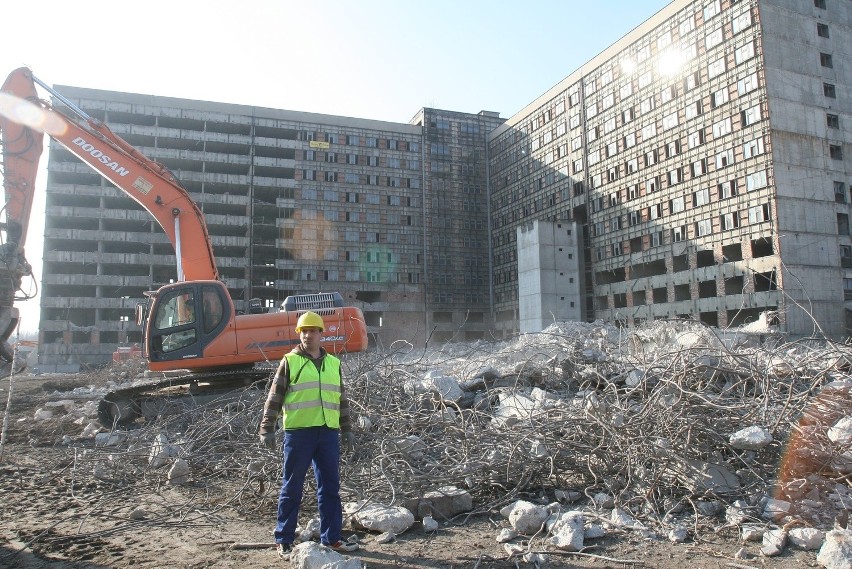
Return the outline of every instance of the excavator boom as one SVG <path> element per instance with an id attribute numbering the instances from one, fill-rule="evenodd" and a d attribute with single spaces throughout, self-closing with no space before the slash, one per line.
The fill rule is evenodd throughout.
<path id="1" fill-rule="evenodd" d="M 276 362 L 299 341 L 294 329 L 298 316 L 306 310 L 315 310 L 323 317 L 327 333 L 322 345 L 332 353 L 359 351 L 367 348 L 367 333 L 363 315 L 358 308 L 345 306 L 338 293 L 320 293 L 289 299 L 281 311 L 270 312 L 250 306 L 249 314 L 238 314 L 226 287 L 220 280 L 204 215 L 188 192 L 165 166 L 147 157 L 107 127 L 32 75 L 28 68 L 18 68 L 10 74 L 0 93 L 0 127 L 3 131 L 7 240 L 22 257 L 24 238 L 35 188 L 35 178 L 44 132 L 142 206 L 157 220 L 174 246 L 177 260 L 177 281 L 149 293 L 147 305 L 138 305 L 137 320 L 143 331 L 142 352 L 153 371 L 185 369 L 208 374 L 221 369 L 245 368 L 259 362 Z M 62 105 L 38 99 L 36 84 L 50 92 Z M 9 298 L 10 320 L 17 323 L 17 313 Z"/>

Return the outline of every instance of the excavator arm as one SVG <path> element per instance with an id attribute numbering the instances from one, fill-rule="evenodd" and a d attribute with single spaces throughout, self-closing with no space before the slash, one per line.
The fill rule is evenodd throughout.
<path id="1" fill-rule="evenodd" d="M 203 213 L 186 190 L 165 166 L 147 157 L 98 120 L 90 116 L 34 76 L 28 68 L 18 68 L 10 74 L 3 86 L 3 92 L 18 99 L 18 107 L 4 112 L 17 115 L 9 118 L 0 116 L 0 128 L 4 133 L 4 166 L 6 173 L 6 217 L 8 226 L 20 225 L 25 238 L 34 191 L 35 173 L 41 148 L 39 130 L 43 131 L 141 205 L 158 221 L 175 248 L 178 263 L 177 280 L 218 280 L 219 276 Z M 36 96 L 36 83 L 66 105 L 62 109 Z M 5 153 L 6 146 L 12 150 Z"/>
<path id="2" fill-rule="evenodd" d="M 137 308 L 137 323 L 143 328 L 143 352 L 151 371 L 190 370 L 194 373 L 217 373 L 226 369 L 245 369 L 262 362 L 275 362 L 300 342 L 294 327 L 299 314 L 313 309 L 325 322 L 324 348 L 333 353 L 364 351 L 369 342 L 363 314 L 357 307 L 345 306 L 339 293 L 322 293 L 287 297 L 281 311 L 250 310 L 248 314 L 239 314 L 218 272 L 203 213 L 167 167 L 145 156 L 111 130 L 33 76 L 28 68 L 13 70 L 0 93 L 0 127 L 4 135 L 6 184 L 6 217 L 10 240 L 21 254 L 34 191 L 35 176 L 44 132 L 146 209 L 157 220 L 174 246 L 178 264 L 176 281 L 148 293 L 148 304 Z M 125 411 L 125 402 L 136 394 L 115 394 L 102 407 L 104 425 L 120 415 L 123 421 L 133 420 Z M 61 106 L 37 98 L 36 84 L 52 94 Z M 0 306 L 7 302 L 17 324 L 17 314 L 11 300 L 0 299 Z"/>

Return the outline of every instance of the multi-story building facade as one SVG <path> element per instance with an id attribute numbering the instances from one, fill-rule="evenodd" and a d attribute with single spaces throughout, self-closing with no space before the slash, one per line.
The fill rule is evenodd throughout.
<path id="1" fill-rule="evenodd" d="M 492 226 L 496 325 L 507 333 L 517 331 L 523 305 L 518 300 L 518 236 L 529 221 L 548 221 L 559 227 L 571 219 L 583 226 L 585 243 L 574 252 L 587 260 L 586 280 L 560 283 L 565 292 L 590 291 L 587 314 L 610 321 L 633 322 L 671 317 L 690 317 L 719 327 L 747 323 L 766 313 L 787 332 L 805 335 L 818 331 L 837 337 L 848 335 L 844 301 L 852 293 L 850 234 L 850 143 L 852 139 L 852 56 L 846 46 L 851 43 L 852 3 L 845 0 L 679 0 L 672 3 L 515 115 L 490 135 Z"/>
<path id="2" fill-rule="evenodd" d="M 248 300 L 257 298 L 266 310 L 277 310 L 287 295 L 339 291 L 349 304 L 363 309 L 373 345 L 402 340 L 423 345 L 430 333 L 438 339 L 482 336 L 488 327 L 487 232 L 485 140 L 501 121 L 495 113 L 466 114 L 422 109 L 411 124 L 404 124 L 66 87 L 57 90 L 150 157 L 168 166 L 204 211 L 220 274 L 240 310 L 248 310 Z M 39 361 L 44 370 L 107 362 L 117 346 L 142 340 L 132 314 L 146 292 L 176 278 L 174 250 L 163 232 L 149 214 L 59 145 L 51 143 L 48 171 Z M 457 243 L 449 238 L 470 227 L 475 238 Z M 466 280 L 473 269 L 482 273 L 473 281 Z M 474 316 L 459 319 L 467 311 Z"/>
<path id="3" fill-rule="evenodd" d="M 240 309 L 253 297 L 272 310 L 289 294 L 336 290 L 364 312 L 374 346 L 404 340 L 418 344 L 532 331 L 553 319 L 603 319 L 628 323 L 683 316 L 719 326 L 738 325 L 766 313 L 786 331 L 801 336 L 817 330 L 838 338 L 848 334 L 845 299 L 852 297 L 852 238 L 850 232 L 852 65 L 852 3 L 847 0 L 676 0 L 509 119 L 485 111 L 475 114 L 422 108 L 408 124 L 65 87 L 57 89 L 152 158 L 169 166 L 205 211 L 220 271 Z M 165 236 L 145 212 L 54 143 L 50 148 L 39 361 L 45 367 L 104 362 L 119 343 L 140 341 L 131 313 L 145 290 L 174 278 L 174 254 Z"/>

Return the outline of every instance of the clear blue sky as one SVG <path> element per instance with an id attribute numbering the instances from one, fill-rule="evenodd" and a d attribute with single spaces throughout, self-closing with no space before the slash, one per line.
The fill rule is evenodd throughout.
<path id="1" fill-rule="evenodd" d="M 666 0 L 510 0 L 244 0 L 240 2 L 213 0 L 79 3 L 62 0 L 7 0 L 3 1 L 4 45 L 0 52 L 0 79 L 17 66 L 28 65 L 45 83 L 268 107 L 406 123 L 423 106 L 467 112 L 495 111 L 508 118 L 670 2 Z M 40 281 L 44 200 L 35 203 L 27 247 L 28 256 Z M 38 300 L 22 303 L 22 331 L 38 329 Z"/>

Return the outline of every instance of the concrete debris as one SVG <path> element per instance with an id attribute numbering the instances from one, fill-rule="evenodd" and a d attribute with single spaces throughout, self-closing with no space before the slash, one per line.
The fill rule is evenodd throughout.
<path id="1" fill-rule="evenodd" d="M 852 446 L 852 416 L 848 416 L 842 418 L 835 423 L 832 427 L 828 429 L 827 436 L 831 442 L 839 446 L 843 446 L 847 447 Z"/>
<path id="2" fill-rule="evenodd" d="M 764 448 L 772 442 L 773 438 L 769 430 L 764 427 L 758 426 L 751 426 L 738 431 L 730 436 L 729 442 L 732 447 L 736 449 L 751 450 L 758 450 Z"/>
<path id="3" fill-rule="evenodd" d="M 645 529 L 644 525 L 636 520 L 632 515 L 622 508 L 615 508 L 611 511 L 610 518 L 610 523 L 617 528 L 638 529 Z"/>
<path id="4" fill-rule="evenodd" d="M 827 569 L 852 569 L 852 530 L 847 529 L 843 530 L 833 530 L 828 532 L 825 537 L 825 541 L 821 547 L 817 556 L 817 562 L 823 567 Z"/>
<path id="5" fill-rule="evenodd" d="M 610 510 L 616 504 L 613 498 L 610 494 L 603 492 L 599 492 L 594 495 L 592 499 L 594 503 L 598 508 Z"/>
<path id="6" fill-rule="evenodd" d="M 668 540 L 672 543 L 684 543 L 688 539 L 689 535 L 688 529 L 682 524 L 678 524 L 669 531 L 667 536 Z"/>
<path id="7" fill-rule="evenodd" d="M 426 515 L 438 516 L 444 518 L 450 518 L 456 515 L 473 509 L 473 497 L 468 491 L 452 486 L 446 486 L 426 493 L 420 498 L 407 501 L 404 506 L 409 510 L 416 513 L 418 517 L 422 518 Z"/>
<path id="8" fill-rule="evenodd" d="M 588 524 L 585 528 L 584 533 L 585 539 L 596 539 L 601 538 L 606 536 L 608 532 L 607 531 L 602 524 Z"/>
<path id="9" fill-rule="evenodd" d="M 303 542 L 293 547 L 290 557 L 290 564 L 297 569 L 363 569 L 363 565 L 361 561 L 357 559 L 344 556 L 329 548 L 314 542 Z"/>
<path id="10" fill-rule="evenodd" d="M 767 557 L 774 557 L 782 554 L 787 542 L 787 532 L 782 529 L 773 529 L 765 532 L 762 538 L 761 554 Z"/>
<path id="11" fill-rule="evenodd" d="M 427 532 L 434 532 L 439 529 L 439 525 L 437 521 L 431 516 L 427 515 L 422 520 L 423 530 Z"/>
<path id="12" fill-rule="evenodd" d="M 178 456 L 179 451 L 178 448 L 169 443 L 168 437 L 165 433 L 161 433 L 156 436 L 154 443 L 152 444 L 149 456 L 149 465 L 153 468 L 160 468 L 169 463 L 171 458 Z"/>
<path id="13" fill-rule="evenodd" d="M 403 533 L 413 525 L 415 520 L 414 513 L 403 507 L 390 507 L 374 503 L 365 504 L 361 503 L 347 503 L 344 508 L 345 513 L 350 513 L 353 527 L 382 533 L 387 532 L 398 534 Z"/>
<path id="14" fill-rule="evenodd" d="M 537 533 L 548 518 L 550 514 L 546 508 L 524 500 L 519 500 L 501 510 L 500 514 L 507 518 L 512 528 L 520 534 L 530 535 Z"/>
<path id="15" fill-rule="evenodd" d="M 456 378 L 444 375 L 435 370 L 429 370 L 421 380 L 409 380 L 404 384 L 404 388 L 407 393 L 414 395 L 421 393 L 426 393 L 437 396 L 440 400 L 457 403 L 462 397 L 462 391 Z"/>
<path id="16" fill-rule="evenodd" d="M 352 396 L 357 450 L 344 452 L 344 496 L 370 498 L 346 509 L 353 526 L 382 534 L 375 541 L 404 532 L 418 519 L 428 525 L 495 503 L 511 505 L 501 511 L 507 526 L 498 539 L 535 535 L 549 518 L 560 519 L 567 515 L 550 503 L 552 498 L 591 521 L 605 512 L 609 523 L 582 528 L 584 541 L 605 528 L 634 529 L 679 543 L 720 527 L 739 528 L 742 541 L 760 541 L 765 555 L 784 548 L 773 523 L 789 528 L 788 541 L 793 547 L 813 549 L 821 531 L 846 526 L 852 503 L 848 476 L 852 473 L 852 347 L 809 340 L 787 343 L 781 335 L 718 330 L 695 322 L 670 320 L 624 329 L 600 322 L 555 322 L 540 334 L 525 334 L 502 341 L 458 342 L 422 350 L 349 354 L 343 359 L 348 393 Z M 96 425 L 97 398 L 110 389 L 140 385 L 147 379 L 126 369 L 110 376 L 105 388 L 84 388 L 51 396 L 52 406 L 40 403 L 35 415 L 42 429 L 57 425 L 54 444 L 77 451 L 78 472 L 90 476 L 96 464 L 119 482 L 163 484 L 179 458 L 212 479 L 239 477 L 237 487 L 249 480 L 268 489 L 278 487 L 277 456 L 256 447 L 256 423 L 263 407 L 264 391 L 253 386 L 226 401 L 180 407 L 179 413 L 151 418 L 122 435 Z M 579 533 L 575 529 L 559 543 L 573 543 Z M 556 537 L 543 532 L 529 542 Z"/>
<path id="17" fill-rule="evenodd" d="M 762 511 L 762 519 L 779 521 L 783 518 L 788 515 L 792 506 L 790 502 L 784 500 L 769 498 L 766 501 Z"/>
<path id="18" fill-rule="evenodd" d="M 726 508 L 725 519 L 728 525 L 736 526 L 741 524 L 746 520 L 748 515 L 747 512 L 749 508 L 748 504 L 742 500 L 736 500 Z"/>
<path id="19" fill-rule="evenodd" d="M 375 537 L 375 542 L 378 544 L 385 544 L 390 543 L 396 540 L 396 535 L 392 532 L 384 532 Z"/>
<path id="20" fill-rule="evenodd" d="M 190 473 L 190 467 L 188 462 L 182 458 L 178 458 L 174 462 L 171 469 L 169 470 L 167 478 L 169 484 L 176 485 L 186 484 L 188 482 Z"/>
<path id="21" fill-rule="evenodd" d="M 806 550 L 816 550 L 821 547 L 825 539 L 825 534 L 817 528 L 794 528 L 789 531 L 788 536 L 789 543 L 796 548 Z"/>
<path id="22" fill-rule="evenodd" d="M 744 524 L 741 529 L 741 540 L 744 542 L 752 542 L 761 541 L 766 530 L 765 527 L 755 524 Z"/>
<path id="23" fill-rule="evenodd" d="M 576 511 L 570 511 L 555 516 L 547 521 L 547 528 L 551 535 L 548 542 L 559 549 L 567 551 L 579 551 L 583 548 L 585 535 L 584 528 L 585 518 L 582 512 Z"/>
<path id="24" fill-rule="evenodd" d="M 519 533 L 513 529 L 507 528 L 502 528 L 498 533 L 495 540 L 499 543 L 506 543 L 518 537 Z"/>
<path id="25" fill-rule="evenodd" d="M 298 541 L 302 541 L 319 540 L 321 536 L 321 532 L 320 521 L 318 517 L 311 518 L 306 524 L 304 528 L 298 527 L 297 528 Z"/>

